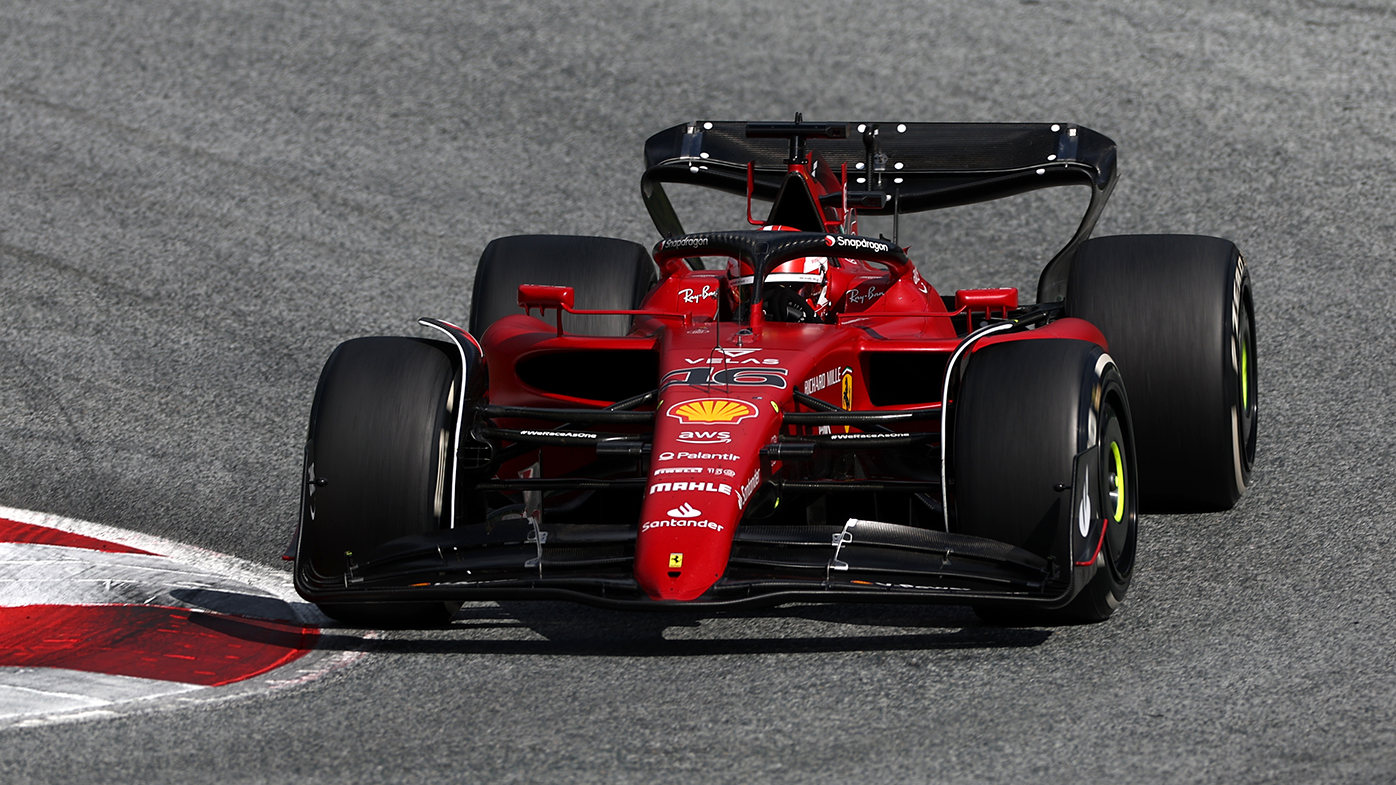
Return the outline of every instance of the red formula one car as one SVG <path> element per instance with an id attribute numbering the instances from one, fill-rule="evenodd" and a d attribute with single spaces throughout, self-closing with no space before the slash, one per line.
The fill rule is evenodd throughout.
<path id="1" fill-rule="evenodd" d="M 293 549 L 297 591 L 336 618 L 421 624 L 446 617 L 452 603 L 476 599 L 555 598 L 619 607 L 726 607 L 794 601 L 914 601 L 971 605 L 987 619 L 1103 620 L 1119 605 L 1135 572 L 1138 511 L 1228 509 L 1246 489 L 1256 446 L 1256 362 L 1251 280 L 1234 244 L 1217 238 L 1172 235 L 1087 238 L 1115 183 L 1115 145 L 1100 133 L 1072 124 L 808 123 L 693 122 L 650 137 L 641 192 L 662 238 L 652 250 L 615 238 L 528 235 L 494 240 L 479 261 L 468 328 L 424 318 L 445 340 L 374 336 L 346 341 L 328 359 L 315 394 L 305 455 L 303 509 Z M 858 235 L 859 216 L 903 214 L 982 201 L 1054 186 L 1084 186 L 1092 197 L 1077 231 L 1041 271 L 1035 303 L 1023 304 L 1016 289 L 977 289 L 941 294 L 922 278 L 897 241 Z M 747 226 L 733 231 L 685 234 L 663 184 L 696 184 L 747 197 Z M 751 217 L 753 199 L 771 204 L 763 220 Z"/>

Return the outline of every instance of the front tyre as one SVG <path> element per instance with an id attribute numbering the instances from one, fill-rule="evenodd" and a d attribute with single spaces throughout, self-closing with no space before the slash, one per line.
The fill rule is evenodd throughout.
<path id="1" fill-rule="evenodd" d="M 1080 340 L 1028 339 L 987 346 L 972 354 L 958 395 L 951 446 L 957 529 L 960 533 L 997 540 L 1029 550 L 1054 563 L 1059 581 L 1079 587 L 1067 607 L 1052 610 L 1022 606 L 975 606 L 976 613 L 991 623 L 1055 623 L 1105 620 L 1123 600 L 1134 574 L 1137 545 L 1137 479 L 1129 404 L 1118 368 L 1100 347 Z"/>
<path id="2" fill-rule="evenodd" d="M 297 590 L 313 600 L 316 589 L 343 588 L 349 560 L 366 556 L 383 543 L 405 536 L 433 532 L 449 525 L 450 451 L 460 397 L 456 352 L 446 343 L 403 337 L 372 337 L 349 340 L 335 349 L 322 372 L 312 409 L 305 459 L 303 508 L 295 571 Z M 325 614 L 345 622 L 367 626 L 428 626 L 447 622 L 455 609 L 441 602 L 405 603 L 317 603 Z"/>

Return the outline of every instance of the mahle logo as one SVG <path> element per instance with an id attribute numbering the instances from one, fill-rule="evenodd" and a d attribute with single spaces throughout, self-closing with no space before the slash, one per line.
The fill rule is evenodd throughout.
<path id="1" fill-rule="evenodd" d="M 670 407 L 667 414 L 685 424 L 701 423 L 705 424 L 714 423 L 734 424 L 757 415 L 757 408 L 748 402 L 726 399 L 701 399 L 676 404 Z"/>

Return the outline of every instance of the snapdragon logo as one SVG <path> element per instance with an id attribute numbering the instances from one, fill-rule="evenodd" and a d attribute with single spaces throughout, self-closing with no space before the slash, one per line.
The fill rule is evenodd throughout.
<path id="1" fill-rule="evenodd" d="M 854 236 L 842 235 L 830 235 L 826 237 L 826 245 L 833 247 L 862 249 L 885 253 L 891 250 L 890 244 L 883 242 Z"/>
<path id="2" fill-rule="evenodd" d="M 665 239 L 660 244 L 662 249 L 677 248 L 685 248 L 698 247 L 707 245 L 709 241 L 707 237 L 703 236 L 688 236 L 679 238 Z"/>

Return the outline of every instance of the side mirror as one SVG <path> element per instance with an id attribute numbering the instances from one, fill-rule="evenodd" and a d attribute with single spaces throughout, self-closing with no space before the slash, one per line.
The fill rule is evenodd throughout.
<path id="1" fill-rule="evenodd" d="M 956 313 L 964 312 L 967 330 L 973 330 L 973 312 L 982 311 L 987 319 L 997 310 L 1003 318 L 1007 318 L 1008 312 L 1018 307 L 1018 290 L 1014 288 L 997 288 L 993 289 L 980 289 L 958 290 L 955 296 Z"/>
<path id="2" fill-rule="evenodd" d="M 1018 290 L 1014 288 L 1000 288 L 996 289 L 980 289 L 958 290 L 955 297 L 957 310 L 965 308 L 984 311 L 999 310 L 1005 313 L 1018 307 Z"/>
<path id="3" fill-rule="evenodd" d="M 575 297 L 573 287 L 529 284 L 523 284 L 518 287 L 518 304 L 527 310 L 535 307 L 543 309 L 573 310 Z"/>
<path id="4" fill-rule="evenodd" d="M 556 329 L 559 336 L 563 335 L 562 317 L 563 311 L 573 311 L 575 293 L 573 287 L 529 284 L 521 284 L 518 289 L 518 304 L 531 314 L 531 308 L 536 307 L 543 311 L 550 308 L 556 310 Z"/>

